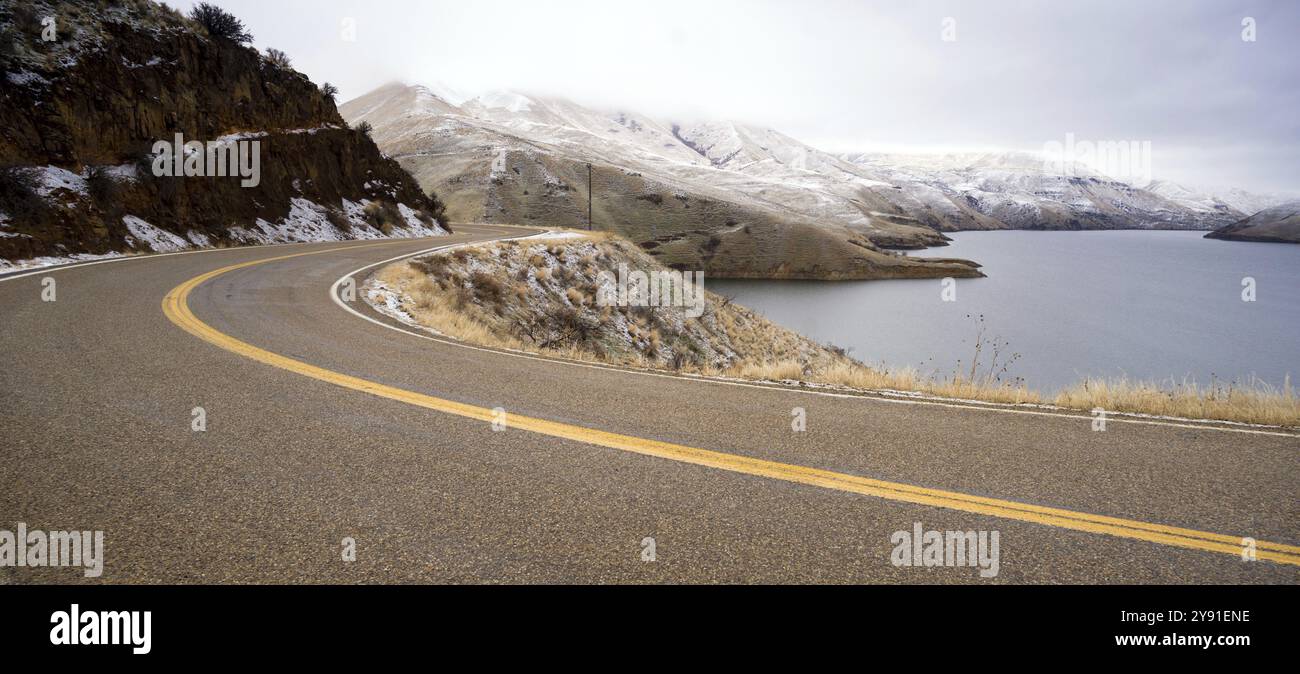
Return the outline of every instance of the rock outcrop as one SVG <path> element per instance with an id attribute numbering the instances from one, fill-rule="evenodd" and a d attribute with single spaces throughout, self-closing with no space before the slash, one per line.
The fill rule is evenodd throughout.
<path id="1" fill-rule="evenodd" d="M 287 64 L 233 40 L 211 35 L 201 25 L 166 7 L 146 0 L 5 2 L 0 2 L 0 63 L 5 79 L 0 101 L 0 260 L 274 242 L 428 235 L 446 232 L 440 208 L 396 162 L 384 156 L 367 134 L 347 127 L 330 94 Z M 228 151 L 246 149 L 245 164 L 229 163 L 226 175 L 173 175 L 157 155 L 159 141 L 173 143 L 179 138 Z M 250 180 L 252 154 L 256 154 L 256 180 Z"/>
<path id="2" fill-rule="evenodd" d="M 497 242 L 436 253 L 416 260 L 399 262 L 377 271 L 364 288 L 366 298 L 376 309 L 404 321 L 480 344 L 617 364 L 695 372 L 735 372 L 747 368 L 762 370 L 780 362 L 792 377 L 838 365 L 853 364 L 843 353 L 776 325 L 750 310 L 707 291 L 704 275 L 671 272 L 633 244 L 603 232 L 582 236 L 565 233 L 559 237 Z"/>

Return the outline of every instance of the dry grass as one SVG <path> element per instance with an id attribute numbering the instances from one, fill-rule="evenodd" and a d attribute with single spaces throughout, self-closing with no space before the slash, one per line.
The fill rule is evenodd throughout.
<path id="1" fill-rule="evenodd" d="M 774 381 L 797 380 L 804 378 L 805 370 L 803 364 L 797 361 L 787 360 L 776 362 L 740 362 L 725 372 L 730 376 L 748 379 Z"/>
<path id="2" fill-rule="evenodd" d="M 566 291 L 566 295 L 570 303 L 575 306 L 583 306 L 586 302 L 586 297 L 582 292 L 575 288 L 568 288 Z"/>
<path id="3" fill-rule="evenodd" d="M 1010 404 L 1041 403 L 1040 395 L 1017 383 L 999 383 L 988 381 L 973 381 L 957 377 L 947 380 L 925 377 L 911 369 L 889 370 L 876 369 L 847 361 L 814 373 L 810 381 L 867 390 L 890 390 L 920 392 L 936 396 Z"/>
<path id="4" fill-rule="evenodd" d="M 439 316 L 437 330 L 468 342 L 499 348 L 519 348 L 523 345 L 517 341 L 503 338 L 478 321 L 455 309 L 454 300 L 450 298 L 431 281 L 427 279 L 421 279 L 411 284 L 403 283 L 393 276 L 381 275 L 381 279 L 393 287 L 400 287 L 409 299 L 414 310 L 423 314 Z"/>
<path id="5" fill-rule="evenodd" d="M 407 307 L 420 323 L 443 334 L 464 342 L 500 349 L 534 352 L 538 350 L 521 340 L 500 332 L 465 312 L 458 304 L 458 296 L 440 287 L 436 281 L 416 271 L 411 265 L 400 263 L 385 268 L 376 274 L 376 279 L 395 289 L 408 300 Z M 566 359 L 587 362 L 602 362 L 588 352 L 572 348 L 547 349 L 549 354 Z"/>
<path id="6" fill-rule="evenodd" d="M 1247 423 L 1286 426 L 1300 426 L 1300 400 L 1288 377 L 1280 389 L 1254 378 L 1246 385 L 1213 383 L 1205 389 L 1193 382 L 1184 382 L 1162 386 L 1149 382 L 1140 382 L 1122 378 L 1105 380 L 1087 379 L 1060 393 L 1055 400 L 1056 405 L 1079 409 L 1100 409 L 1195 419 L 1214 419 Z"/>

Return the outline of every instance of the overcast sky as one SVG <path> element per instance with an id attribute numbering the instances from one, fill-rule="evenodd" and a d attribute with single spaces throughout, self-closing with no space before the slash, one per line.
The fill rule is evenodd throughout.
<path id="1" fill-rule="evenodd" d="M 995 148 L 1036 150 L 1067 135 L 1094 141 L 1152 141 L 1154 176 L 1201 186 L 1235 186 L 1264 191 L 1300 192 L 1300 3 L 1291 0 L 983 1 L 665 0 L 634 2 L 615 0 L 214 0 L 244 20 L 260 48 L 282 48 L 313 81 L 336 83 L 345 101 L 389 81 L 441 83 L 471 94 L 498 87 L 565 96 L 582 103 L 621 107 L 663 117 L 736 119 L 777 129 L 827 151 L 984 149 Z M 1256 41 L 1243 41 L 1244 18 L 1254 18 Z M 954 19 L 956 41 L 943 41 L 944 21 Z M 355 26 L 355 42 L 344 39 L 347 25 Z M 173 3 L 187 10 L 193 1 Z"/>

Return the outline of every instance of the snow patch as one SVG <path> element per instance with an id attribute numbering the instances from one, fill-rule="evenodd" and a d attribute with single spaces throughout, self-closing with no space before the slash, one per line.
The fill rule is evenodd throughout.
<path id="1" fill-rule="evenodd" d="M 45 78 L 38 74 L 30 71 L 24 71 L 20 72 L 11 72 L 7 73 L 7 79 L 11 84 L 19 86 L 25 86 L 33 84 L 38 84 L 43 86 L 49 83 Z"/>
<path id="2" fill-rule="evenodd" d="M 453 106 L 459 106 L 468 100 L 468 97 L 446 85 L 441 83 L 428 84 L 416 87 L 417 93 L 420 98 L 430 96 L 438 99 Z"/>
<path id="3" fill-rule="evenodd" d="M 53 166 L 35 168 L 35 177 L 37 184 L 36 191 L 41 196 L 47 198 L 54 192 L 61 189 L 71 191 L 81 196 L 87 196 L 88 192 L 85 180 L 82 176 L 67 170 Z"/>
<path id="4" fill-rule="evenodd" d="M 190 248 L 190 243 L 180 237 L 159 228 L 133 215 L 126 215 L 121 219 L 131 234 L 126 237 L 126 241 L 132 248 L 149 250 L 156 252 L 174 252 Z"/>
<path id="5" fill-rule="evenodd" d="M 500 90 L 486 93 L 478 97 L 477 101 L 489 109 L 504 109 L 512 113 L 530 112 L 532 108 L 533 101 L 527 97 L 514 92 Z"/>
<path id="6" fill-rule="evenodd" d="M 348 231 L 342 230 L 331 221 L 326 208 L 310 200 L 301 197 L 291 199 L 290 213 L 277 223 L 258 218 L 254 228 L 233 227 L 228 230 L 232 237 L 243 243 L 260 244 L 330 241 L 363 240 L 389 238 L 416 238 L 446 235 L 446 231 L 435 225 L 431 228 L 420 221 L 415 211 L 399 203 L 398 209 L 407 226 L 394 228 L 388 237 L 368 224 L 365 218 L 365 206 L 372 202 L 367 200 L 357 203 L 342 199 L 343 212 L 348 221 Z"/>
<path id="7" fill-rule="evenodd" d="M 370 305 L 379 312 L 414 327 L 419 327 L 414 318 L 402 308 L 401 299 L 401 293 L 389 287 L 383 282 L 372 278 L 364 288 L 365 297 Z"/>
<path id="8" fill-rule="evenodd" d="M 246 229 L 242 227 L 232 227 L 229 231 L 233 237 L 245 243 L 267 244 L 272 243 L 289 243 L 311 241 L 340 241 L 350 239 L 328 219 L 328 213 L 324 207 L 304 198 L 292 198 L 290 212 L 277 224 L 260 218 L 256 220 L 255 229 Z"/>
<path id="9" fill-rule="evenodd" d="M 445 235 L 449 233 L 439 226 L 435 220 L 432 225 L 426 225 L 419 217 L 416 211 L 399 202 L 397 207 L 407 226 L 404 230 L 395 230 L 391 236 L 395 238 L 416 238 Z"/>
<path id="10" fill-rule="evenodd" d="M 127 69 L 136 69 L 146 67 L 150 67 L 158 65 L 162 63 L 162 59 L 158 56 L 154 56 L 144 63 L 134 63 L 130 61 L 124 56 L 120 58 L 122 63 Z"/>
<path id="11" fill-rule="evenodd" d="M 206 234 L 197 230 L 190 230 L 186 235 L 186 239 L 192 244 L 197 247 L 207 247 L 211 246 L 211 240 Z"/>
<path id="12" fill-rule="evenodd" d="M 139 174 L 136 164 L 122 164 L 124 165 L 102 167 L 107 175 L 120 182 L 133 182 L 138 180 Z"/>

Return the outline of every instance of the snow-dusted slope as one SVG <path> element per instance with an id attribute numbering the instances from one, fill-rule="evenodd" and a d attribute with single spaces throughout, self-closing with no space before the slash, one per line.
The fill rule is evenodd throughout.
<path id="1" fill-rule="evenodd" d="M 1059 167 L 1040 154 L 1025 152 L 986 152 L 980 153 L 914 154 L 863 153 L 844 156 L 846 160 L 874 170 L 905 193 L 919 195 L 922 201 L 935 201 L 937 193 L 952 201 L 960 201 L 1005 227 L 1023 229 L 1210 229 L 1241 218 L 1242 213 L 1220 203 L 1203 203 L 1178 192 L 1160 193 L 1105 176 L 1079 164 Z"/>
<path id="2" fill-rule="evenodd" d="M 652 198 L 692 195 L 727 202 L 747 212 L 761 212 L 765 217 L 845 227 L 880 245 L 914 248 L 944 243 L 937 230 L 998 227 L 968 207 L 936 193 L 937 202 L 918 209 L 915 196 L 900 194 L 868 170 L 805 145 L 776 131 L 732 123 L 688 124 L 665 122 L 624 110 L 594 110 L 564 99 L 513 92 L 491 92 L 469 100 L 454 110 L 447 100 L 436 106 L 418 104 L 422 97 L 435 96 L 430 88 L 389 86 L 342 106 L 343 113 L 351 122 L 370 121 L 383 149 L 402 160 L 427 187 L 443 186 L 454 217 L 470 219 L 512 217 L 500 195 L 519 177 L 498 170 L 506 156 L 520 152 L 532 163 L 538 156 L 607 168 L 613 166 L 646 183 L 659 197 Z M 569 220 L 551 224 L 581 224 L 585 209 L 573 208 Z M 546 177 L 544 183 L 575 187 L 575 182 Z M 442 157 L 438 162 L 422 162 L 415 157 Z"/>
<path id="3" fill-rule="evenodd" d="M 547 224 L 585 225 L 588 162 L 594 166 L 596 220 L 633 228 L 649 247 L 673 248 L 679 241 L 659 241 L 668 231 L 698 230 L 697 237 L 761 222 L 766 228 L 786 224 L 820 228 L 841 239 L 856 237 L 874 247 L 914 248 L 942 244 L 942 231 L 1013 228 L 1058 229 L 1166 228 L 1213 229 L 1241 219 L 1246 198 L 1205 200 L 1167 187 L 1144 189 L 1077 167 L 1052 169 L 1039 154 L 1016 152 L 914 155 L 872 153 L 835 156 L 768 128 L 727 121 L 666 121 L 624 110 L 596 110 L 565 99 L 512 91 L 492 91 L 456 104 L 437 94 L 438 88 L 390 85 L 341 107 L 349 122 L 370 121 L 380 146 L 415 174 L 423 186 L 443 194 L 455 219 L 537 221 Z"/>
<path id="4" fill-rule="evenodd" d="M 1176 183 L 1156 180 L 1145 186 L 1146 189 L 1194 210 L 1206 212 L 1229 210 L 1247 215 L 1252 215 L 1267 209 L 1284 204 L 1293 199 L 1281 195 L 1254 193 L 1237 188 L 1218 190 L 1208 190 L 1193 188 Z"/>
<path id="5" fill-rule="evenodd" d="M 1207 238 L 1241 241 L 1293 243 L 1300 243 L 1300 201 L 1292 201 L 1263 210 L 1241 221 L 1210 233 Z"/>
<path id="6" fill-rule="evenodd" d="M 562 98 L 538 96 L 508 91 L 493 91 L 471 99 L 461 106 L 461 114 L 478 121 L 490 122 L 530 140 L 569 146 L 587 146 L 594 142 L 600 142 L 641 161 L 657 161 L 666 160 L 691 164 L 704 164 L 703 160 L 674 137 L 670 129 L 656 120 L 634 113 L 616 110 L 606 111 L 593 110 Z"/>
<path id="7" fill-rule="evenodd" d="M 708 269 L 713 275 L 819 278 L 870 278 L 888 276 L 971 274 L 974 269 L 893 256 L 880 250 L 881 245 L 921 248 L 946 241 L 937 230 L 908 220 L 901 210 L 867 190 L 889 186 L 863 177 L 860 169 L 810 148 L 798 150 L 844 167 L 839 174 L 825 174 L 794 166 L 792 156 L 781 156 L 751 167 L 719 168 L 681 139 L 672 124 L 624 110 L 595 110 L 564 99 L 514 92 L 490 92 L 455 106 L 426 87 L 387 86 L 340 107 L 351 123 L 370 122 L 375 140 L 428 188 L 437 189 L 453 219 L 586 226 L 588 163 L 593 167 L 593 207 L 596 223 L 617 229 L 669 264 Z"/>

